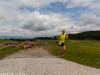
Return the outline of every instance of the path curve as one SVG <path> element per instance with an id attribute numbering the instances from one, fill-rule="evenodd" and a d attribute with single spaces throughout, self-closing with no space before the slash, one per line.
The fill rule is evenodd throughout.
<path id="1" fill-rule="evenodd" d="M 48 51 L 43 49 L 42 47 L 37 47 L 39 48 L 35 47 L 37 48 L 32 48 L 24 50 L 22 50 L 18 52 L 8 56 L 9 57 L 3 58 L 5 59 L 0 60 L 0 75 L 100 75 L 100 69 L 93 68 L 85 66 L 69 61 L 62 59 L 52 55 L 49 53 L 48 52 Z"/>

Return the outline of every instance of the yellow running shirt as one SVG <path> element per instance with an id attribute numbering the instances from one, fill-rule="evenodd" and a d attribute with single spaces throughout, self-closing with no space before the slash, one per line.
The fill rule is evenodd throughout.
<path id="1" fill-rule="evenodd" d="M 67 38 L 66 34 L 62 34 L 62 33 L 58 35 L 59 39 L 59 43 L 60 42 L 64 43 L 65 41 L 66 36 Z"/>

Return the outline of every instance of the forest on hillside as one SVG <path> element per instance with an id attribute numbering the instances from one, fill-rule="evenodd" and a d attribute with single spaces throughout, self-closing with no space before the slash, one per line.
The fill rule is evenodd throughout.
<path id="1" fill-rule="evenodd" d="M 88 31 L 75 34 L 69 34 L 69 38 L 72 39 L 77 39 L 82 40 L 86 39 L 91 40 L 100 40 L 100 31 L 99 30 L 97 31 Z"/>
<path id="2" fill-rule="evenodd" d="M 99 30 L 97 31 L 87 31 L 79 33 L 73 34 L 68 34 L 69 39 L 80 40 L 100 40 L 100 31 Z M 53 39 L 57 39 L 57 35 L 56 37 L 55 35 Z"/>
<path id="3" fill-rule="evenodd" d="M 100 40 L 100 31 L 99 30 L 97 31 L 88 31 L 74 34 L 68 34 L 69 39 L 78 40 Z M 53 40 L 57 39 L 57 34 L 56 36 L 48 37 L 44 36 L 46 37 L 37 37 L 33 38 L 29 39 L 31 38 L 21 39 L 20 38 L 18 39 L 11 38 L 11 40 L 25 41 L 26 40 L 39 40 L 37 39 L 42 40 L 50 40 L 55 39 Z"/>

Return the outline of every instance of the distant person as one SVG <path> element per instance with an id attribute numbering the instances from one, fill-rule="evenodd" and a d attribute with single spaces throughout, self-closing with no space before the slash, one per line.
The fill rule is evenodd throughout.
<path id="1" fill-rule="evenodd" d="M 45 42 L 43 40 L 42 45 L 44 49 Z"/>
<path id="2" fill-rule="evenodd" d="M 47 45 L 47 42 L 45 42 L 45 45 Z"/>
<path id="3" fill-rule="evenodd" d="M 65 52 L 66 48 L 65 43 L 65 39 L 69 38 L 68 37 L 68 34 L 64 32 L 66 31 L 64 30 L 63 28 L 62 33 L 60 33 L 57 37 L 58 41 L 59 39 L 58 45 L 60 49 L 59 52 L 59 57 L 62 57 L 64 52 Z"/>

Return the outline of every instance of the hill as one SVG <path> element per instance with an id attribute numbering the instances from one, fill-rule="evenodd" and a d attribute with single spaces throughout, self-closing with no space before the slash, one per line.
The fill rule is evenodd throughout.
<path id="1" fill-rule="evenodd" d="M 75 34 L 69 34 L 69 38 L 72 39 L 82 39 L 80 40 L 88 39 L 92 40 L 92 39 L 96 40 L 100 40 L 100 31 L 99 30 L 97 31 L 88 31 Z"/>

